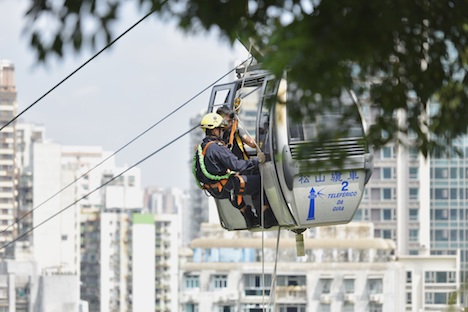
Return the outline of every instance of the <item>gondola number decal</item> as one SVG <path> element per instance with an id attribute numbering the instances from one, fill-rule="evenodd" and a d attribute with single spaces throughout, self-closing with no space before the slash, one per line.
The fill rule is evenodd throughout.
<path id="1" fill-rule="evenodd" d="M 328 173 L 319 173 L 314 176 L 302 175 L 298 176 L 298 183 L 306 187 L 309 186 L 307 195 L 309 204 L 307 216 L 307 221 L 316 220 L 316 207 L 320 207 L 327 202 L 326 206 L 328 206 L 331 211 L 335 212 L 344 211 L 347 206 L 347 198 L 355 197 L 359 195 L 359 191 L 354 191 L 352 185 L 353 182 L 359 180 L 359 177 L 356 171 L 352 170 L 353 171 L 336 171 Z M 328 192 L 323 192 L 324 190 L 328 190 Z"/>

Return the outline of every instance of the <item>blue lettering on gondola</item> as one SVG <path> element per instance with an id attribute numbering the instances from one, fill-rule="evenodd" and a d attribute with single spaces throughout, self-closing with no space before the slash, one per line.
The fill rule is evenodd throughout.
<path id="1" fill-rule="evenodd" d="M 357 171 L 353 170 L 352 170 L 349 175 L 349 178 L 347 179 L 352 180 L 358 180 L 359 178 L 358 173 L 357 175 Z"/>
<path id="2" fill-rule="evenodd" d="M 310 183 L 309 176 L 300 175 L 299 178 L 299 180 L 298 180 L 300 184 L 309 183 L 309 181 Z"/>
<path id="3" fill-rule="evenodd" d="M 315 182 L 325 182 L 326 176 L 321 174 L 317 175 L 315 177 Z"/>
<path id="4" fill-rule="evenodd" d="M 331 181 L 334 182 L 338 182 L 342 181 L 342 173 L 340 172 L 332 172 L 331 175 Z"/>
<path id="5" fill-rule="evenodd" d="M 356 191 L 352 192 L 344 192 L 334 193 L 328 194 L 328 198 L 336 198 L 349 197 L 353 197 L 358 195 L 358 192 Z"/>

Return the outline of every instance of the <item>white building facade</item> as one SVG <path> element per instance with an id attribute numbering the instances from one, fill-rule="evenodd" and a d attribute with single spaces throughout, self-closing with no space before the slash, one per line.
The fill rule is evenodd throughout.
<path id="1" fill-rule="evenodd" d="M 218 225 L 204 225 L 204 234 L 201 238 L 193 240 L 191 246 L 194 251 L 193 258 L 181 264 L 181 294 L 179 311 L 243 311 L 248 312 L 263 311 L 286 312 L 327 311 L 337 312 L 346 311 L 388 311 L 442 311 L 448 308 L 447 304 L 427 303 L 421 299 L 438 292 L 450 293 L 456 291 L 459 282 L 456 277 L 459 272 L 456 256 L 423 257 L 415 256 L 398 259 L 394 256 L 396 247 L 392 240 L 372 237 L 373 228 L 369 223 L 320 228 L 315 238 L 305 237 L 305 257 L 297 257 L 293 235 L 282 234 L 277 250 L 275 233 L 267 232 L 263 238 L 260 232 L 252 235 L 248 232 L 227 232 Z M 407 298 L 408 291 L 413 295 Z"/>

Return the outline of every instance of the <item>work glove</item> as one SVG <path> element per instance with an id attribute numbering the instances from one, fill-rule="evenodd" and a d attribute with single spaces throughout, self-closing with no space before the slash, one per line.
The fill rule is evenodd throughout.
<path id="1" fill-rule="evenodd" d="M 263 152 L 259 152 L 258 151 L 257 156 L 259 163 L 265 163 L 266 159 L 266 157 L 264 153 Z"/>

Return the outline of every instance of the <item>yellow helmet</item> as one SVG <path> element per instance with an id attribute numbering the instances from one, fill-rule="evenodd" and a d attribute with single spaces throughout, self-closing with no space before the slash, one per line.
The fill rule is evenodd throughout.
<path id="1" fill-rule="evenodd" d="M 222 116 L 216 113 L 207 113 L 202 119 L 200 124 L 201 128 L 205 130 L 208 129 L 223 128 L 228 126 L 228 124 Z"/>

